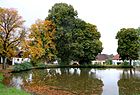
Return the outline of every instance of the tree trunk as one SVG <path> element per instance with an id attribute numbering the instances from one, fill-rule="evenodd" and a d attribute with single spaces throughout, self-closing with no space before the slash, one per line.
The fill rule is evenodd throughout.
<path id="1" fill-rule="evenodd" d="M 132 60 L 130 58 L 130 65 L 132 65 Z"/>
<path id="2" fill-rule="evenodd" d="M 3 62 L 2 69 L 6 69 L 6 57 L 3 56 L 2 58 Z"/>
<path id="3" fill-rule="evenodd" d="M 134 77 L 133 76 L 132 69 L 130 69 L 130 78 Z"/>

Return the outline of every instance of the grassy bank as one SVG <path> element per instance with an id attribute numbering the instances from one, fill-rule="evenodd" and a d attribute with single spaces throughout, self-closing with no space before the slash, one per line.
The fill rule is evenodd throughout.
<path id="1" fill-rule="evenodd" d="M 129 66 L 116 65 L 81 65 L 77 66 L 71 65 L 48 65 L 44 68 L 133 68 L 133 66 L 127 65 Z"/>
<path id="2" fill-rule="evenodd" d="M 22 90 L 14 88 L 15 87 L 6 87 L 6 86 L 2 84 L 3 76 L 2 72 L 1 74 L 0 72 L 0 95 L 32 95 Z"/>
<path id="3" fill-rule="evenodd" d="M 25 71 L 33 69 L 38 69 L 53 68 L 133 68 L 133 66 L 127 65 L 101 65 L 97 64 L 93 65 L 89 64 L 83 65 L 60 65 L 48 64 L 46 65 L 42 63 L 40 63 L 34 66 L 30 63 L 28 62 L 22 64 L 18 64 L 14 66 L 13 67 L 12 72 L 18 72 Z"/>

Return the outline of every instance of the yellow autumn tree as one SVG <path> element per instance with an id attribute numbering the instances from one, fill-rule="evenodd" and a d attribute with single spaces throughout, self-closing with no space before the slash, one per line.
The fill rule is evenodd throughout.
<path id="1" fill-rule="evenodd" d="M 29 39 L 24 42 L 24 48 L 26 52 L 24 52 L 24 56 L 31 55 L 31 57 L 33 61 L 37 61 L 37 60 L 41 61 L 45 63 L 49 62 L 54 59 L 56 51 L 54 39 L 55 31 L 56 33 L 55 29 L 55 25 L 50 21 L 46 20 L 47 21 L 37 20 L 35 24 L 31 25 L 29 37 Z"/>
<path id="2" fill-rule="evenodd" d="M 15 9 L 1 8 L 0 6 L 0 56 L 3 60 L 3 69 L 6 69 L 6 59 L 11 59 L 11 57 L 13 57 L 17 54 L 17 50 L 18 46 L 23 38 L 24 38 L 24 36 L 25 32 L 24 34 L 22 30 L 23 28 L 23 23 L 24 21 L 21 16 L 20 17 L 18 13 Z"/>

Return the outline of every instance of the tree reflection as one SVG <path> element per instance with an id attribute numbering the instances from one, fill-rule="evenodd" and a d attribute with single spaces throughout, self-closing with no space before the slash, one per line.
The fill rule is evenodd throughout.
<path id="1" fill-rule="evenodd" d="M 139 77 L 140 72 L 136 72 L 135 69 L 127 69 L 123 70 L 123 72 L 119 81 L 118 80 L 119 91 L 120 95 L 135 95 L 140 94 L 140 75 Z"/>
<path id="2" fill-rule="evenodd" d="M 60 89 L 64 91 L 67 91 L 73 94 L 85 95 L 89 95 L 93 94 L 100 95 L 102 94 L 102 90 L 103 82 L 95 77 L 93 71 L 92 73 L 88 73 L 92 70 L 90 69 L 84 68 L 78 69 L 80 68 L 51 68 L 53 69 L 36 70 L 35 70 L 28 72 L 17 75 L 23 79 L 23 85 L 21 86 L 28 87 L 36 87 L 36 86 L 40 87 L 51 86 L 50 90 L 51 88 L 52 90 L 52 86 L 55 87 L 56 90 Z M 16 75 L 12 77 L 18 76 Z"/>

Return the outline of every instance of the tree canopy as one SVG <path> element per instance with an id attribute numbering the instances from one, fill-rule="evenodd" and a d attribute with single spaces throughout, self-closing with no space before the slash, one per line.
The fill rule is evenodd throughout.
<path id="1" fill-rule="evenodd" d="M 140 44 L 140 27 L 138 27 L 137 32 L 138 32 L 139 40 L 139 46 Z M 140 58 L 140 48 L 138 54 L 139 52 L 139 60 Z"/>
<path id="2" fill-rule="evenodd" d="M 116 39 L 118 39 L 118 47 L 117 52 L 119 53 L 122 60 L 130 60 L 130 66 L 131 64 L 131 60 L 137 60 L 139 55 L 138 54 L 140 48 L 139 39 L 138 31 L 136 29 L 132 28 L 129 28 L 125 29 L 127 28 L 122 28 L 117 34 Z"/>
<path id="3" fill-rule="evenodd" d="M 20 17 L 18 13 L 15 9 L 1 8 L 0 9 L 0 54 L 2 57 L 4 61 L 5 61 L 5 58 L 10 58 L 16 55 L 18 53 L 16 52 L 19 44 L 20 44 L 21 40 L 23 40 L 24 39 L 25 31 L 22 31 L 23 27 L 23 23 L 24 21 L 21 16 Z M 6 62 L 5 62 L 3 62 L 3 67 L 5 70 L 6 66 Z"/>
<path id="4" fill-rule="evenodd" d="M 51 23 L 53 22 L 46 20 L 47 21 L 37 20 L 35 24 L 32 24 L 32 25 L 29 32 L 30 32 L 29 39 L 27 40 L 25 40 L 24 44 L 23 42 L 23 46 L 24 52 L 25 50 L 24 56 L 29 55 L 31 55 L 32 60 L 35 61 L 39 60 L 45 62 L 47 62 L 53 60 L 55 56 L 56 51 L 55 48 L 54 38 L 55 30 L 55 25 Z"/>
<path id="5" fill-rule="evenodd" d="M 77 15 L 78 15 L 77 11 L 74 10 L 73 6 L 69 5 L 65 3 L 57 3 L 49 10 L 49 14 L 46 20 L 51 20 L 54 24 L 55 22 L 56 28 L 56 33 L 55 38 L 56 46 L 58 53 L 58 57 L 61 58 L 61 61 L 68 64 L 71 60 L 75 60 L 81 62 L 79 63 L 89 62 L 94 59 L 95 59 L 95 56 L 99 53 L 101 53 L 102 49 L 102 44 L 100 40 L 99 41 L 100 35 L 101 34 L 97 31 L 97 27 L 94 25 L 87 23 L 84 21 L 80 19 L 79 19 Z"/>

